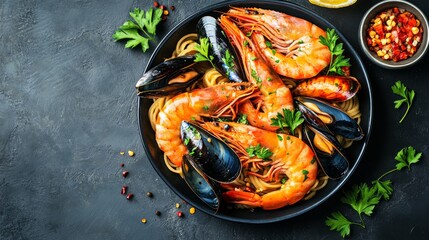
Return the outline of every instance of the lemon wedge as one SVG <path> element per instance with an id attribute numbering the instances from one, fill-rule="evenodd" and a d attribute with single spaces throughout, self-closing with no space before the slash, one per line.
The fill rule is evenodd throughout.
<path id="1" fill-rule="evenodd" d="M 341 8 L 349 6 L 355 3 L 358 0 L 309 0 L 309 2 L 315 5 L 328 8 Z"/>

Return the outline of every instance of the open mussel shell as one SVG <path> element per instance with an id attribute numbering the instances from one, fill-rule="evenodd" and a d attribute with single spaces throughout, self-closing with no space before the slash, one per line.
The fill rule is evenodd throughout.
<path id="1" fill-rule="evenodd" d="M 209 53 L 210 56 L 213 56 L 213 62 L 217 71 L 219 72 L 231 81 L 236 82 L 243 82 L 243 75 L 240 67 L 240 63 L 237 59 L 237 54 L 236 53 L 230 44 L 225 34 L 217 21 L 214 17 L 208 16 L 203 16 L 199 21 L 196 28 L 199 39 L 203 38 L 207 38 L 210 44 Z"/>
<path id="2" fill-rule="evenodd" d="M 323 132 L 316 129 L 311 126 L 304 124 L 303 129 L 304 137 L 305 141 L 309 144 L 313 151 L 315 155 L 316 159 L 324 172 L 329 178 L 333 179 L 337 179 L 345 175 L 349 168 L 349 163 L 343 152 L 344 152 L 341 146 L 338 142 L 335 137 L 327 132 Z M 332 149 L 329 153 L 318 148 L 315 143 L 315 138 L 316 134 L 327 142 L 331 144 Z"/>
<path id="3" fill-rule="evenodd" d="M 297 97 L 295 102 L 299 109 L 302 113 L 307 123 L 316 128 L 323 131 L 323 127 L 320 119 L 323 118 L 328 122 L 324 122 L 331 132 L 335 134 L 351 140 L 361 140 L 364 136 L 363 130 L 356 121 L 343 111 L 340 109 L 320 100 L 314 98 L 306 97 Z M 317 110 L 311 108 L 308 106 L 312 106 L 317 108 Z M 315 120 L 314 117 L 320 118 Z"/>
<path id="4" fill-rule="evenodd" d="M 228 183 L 234 181 L 239 175 L 241 171 L 241 163 L 239 158 L 235 152 L 224 142 L 202 128 L 186 121 L 182 121 L 181 126 L 181 137 L 184 144 L 187 148 L 190 156 L 190 161 L 194 163 L 195 167 L 212 180 L 223 183 Z"/>
<path id="5" fill-rule="evenodd" d="M 182 56 L 165 61 L 148 70 L 138 81 L 136 85 L 139 97 L 152 98 L 162 97 L 177 94 L 182 92 L 194 82 L 201 78 L 202 74 L 189 67 L 195 64 L 194 60 L 195 56 Z"/>
<path id="6" fill-rule="evenodd" d="M 185 155 L 182 162 L 182 171 L 184 179 L 187 184 L 196 195 L 206 204 L 213 209 L 217 211 L 220 206 L 220 200 L 219 196 L 221 196 L 219 192 L 220 188 L 218 183 L 214 182 L 209 179 L 196 168 L 195 167 L 190 160 L 191 156 Z"/>

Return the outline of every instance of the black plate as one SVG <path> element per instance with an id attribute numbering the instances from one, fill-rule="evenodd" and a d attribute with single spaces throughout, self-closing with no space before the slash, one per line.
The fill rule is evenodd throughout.
<path id="1" fill-rule="evenodd" d="M 362 120 L 361 125 L 365 133 L 365 139 L 355 143 L 346 151 L 351 165 L 348 173 L 342 178 L 338 180 L 331 180 L 326 187 L 319 191 L 312 199 L 305 201 L 301 201 L 294 205 L 285 207 L 277 210 L 265 211 L 257 208 L 255 211 L 232 209 L 234 210 L 221 210 L 216 213 L 196 197 L 179 175 L 170 172 L 163 162 L 163 152 L 159 149 L 155 139 L 155 134 L 150 125 L 147 113 L 153 100 L 139 98 L 138 101 L 139 126 L 144 148 L 150 162 L 159 175 L 172 190 L 182 199 L 194 206 L 201 211 L 221 219 L 237 222 L 252 223 L 266 223 L 275 222 L 291 218 L 304 213 L 316 207 L 335 193 L 348 180 L 362 158 L 368 142 L 372 123 L 372 97 L 370 84 L 364 67 L 358 55 L 350 44 L 341 33 L 337 30 L 340 40 L 344 43 L 345 55 L 350 58 L 352 66 L 351 69 L 351 75 L 355 76 L 361 82 L 362 88 L 358 94 L 362 116 Z M 175 48 L 176 42 L 184 35 L 188 33 L 195 32 L 195 27 L 197 22 L 202 16 L 207 15 L 218 17 L 220 12 L 226 12 L 229 6 L 252 7 L 256 7 L 280 11 L 290 15 L 305 19 L 315 24 L 324 29 L 336 27 L 315 13 L 309 10 L 290 2 L 265 1 L 226 1 L 206 8 L 184 20 L 168 33 L 160 43 L 154 52 L 145 70 L 149 69 L 169 57 Z"/>

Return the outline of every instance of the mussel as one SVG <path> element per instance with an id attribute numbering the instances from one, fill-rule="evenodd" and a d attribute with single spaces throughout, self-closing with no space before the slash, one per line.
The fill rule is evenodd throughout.
<path id="1" fill-rule="evenodd" d="M 199 39 L 203 38 L 207 38 L 210 45 L 209 51 L 209 55 L 213 56 L 213 63 L 217 71 L 218 71 L 227 78 L 231 81 L 236 82 L 243 82 L 244 80 L 242 72 L 240 67 L 240 63 L 236 57 L 237 55 L 234 50 L 231 46 L 225 34 L 217 21 L 214 17 L 208 16 L 203 16 L 197 24 L 197 32 Z"/>
<path id="2" fill-rule="evenodd" d="M 315 154 L 316 159 L 324 172 L 329 178 L 336 179 L 341 177 L 348 171 L 349 167 L 349 163 L 343 152 L 344 152 L 340 144 L 335 137 L 327 131 L 321 131 L 307 124 L 304 124 L 303 129 L 304 137 L 305 141 L 309 144 Z"/>
<path id="3" fill-rule="evenodd" d="M 184 179 L 187 184 L 196 195 L 206 204 L 213 209 L 217 211 L 220 206 L 220 200 L 219 196 L 221 196 L 220 192 L 220 188 L 218 183 L 214 182 L 209 179 L 195 167 L 190 159 L 193 158 L 189 155 L 185 155 L 182 162 L 182 170 Z"/>
<path id="4" fill-rule="evenodd" d="M 307 123 L 320 131 L 325 131 L 324 124 L 334 134 L 339 135 L 347 139 L 354 140 L 358 140 L 363 139 L 364 135 L 363 131 L 357 122 L 348 115 L 342 110 L 320 100 L 314 98 L 306 97 L 298 97 L 294 100 L 299 109 L 302 113 Z"/>
<path id="5" fill-rule="evenodd" d="M 225 183 L 234 181 L 239 175 L 241 171 L 241 163 L 239 158 L 235 152 L 224 142 L 202 128 L 196 125 L 186 121 L 182 121 L 181 126 L 181 138 L 184 144 L 187 148 L 190 156 L 190 160 L 194 163 L 195 167 L 211 179 L 218 182 Z"/>
<path id="6" fill-rule="evenodd" d="M 162 96 L 174 95 L 183 91 L 192 84 L 192 83 L 201 78 L 202 73 L 190 67 L 195 64 L 194 60 L 195 56 L 184 56 L 171 59 L 163 62 L 148 70 L 138 81 L 136 85 L 139 97 L 151 98 L 164 97 Z"/>

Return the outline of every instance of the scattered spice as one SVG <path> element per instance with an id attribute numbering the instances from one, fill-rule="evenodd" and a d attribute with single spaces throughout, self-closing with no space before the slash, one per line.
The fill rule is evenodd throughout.
<path id="1" fill-rule="evenodd" d="M 180 211 L 178 211 L 177 214 L 178 217 L 183 217 L 183 213 Z"/>
<path id="2" fill-rule="evenodd" d="M 167 10 L 163 10 L 163 15 L 168 16 L 169 15 L 169 11 Z"/>
<path id="3" fill-rule="evenodd" d="M 125 179 L 128 175 L 130 173 L 127 171 L 123 171 L 122 174 L 122 175 Z"/>
<path id="4" fill-rule="evenodd" d="M 419 20 L 415 16 L 415 15 L 403 9 L 395 7 L 381 12 L 371 20 L 371 24 L 367 31 L 367 43 L 371 51 L 375 52 L 381 59 L 397 61 L 404 60 L 414 55 L 423 39 L 423 28 Z"/>
<path id="5" fill-rule="evenodd" d="M 158 216 L 162 215 L 161 214 L 161 212 L 157 210 L 156 209 L 155 214 Z"/>
<path id="6" fill-rule="evenodd" d="M 123 163 L 121 163 L 120 166 L 123 167 L 126 165 Z"/>
<path id="7" fill-rule="evenodd" d="M 175 6 L 170 6 L 170 8 L 173 12 L 175 10 Z"/>
<path id="8" fill-rule="evenodd" d="M 128 150 L 128 155 L 131 157 L 135 156 L 135 155 L 134 151 Z"/>
<path id="9" fill-rule="evenodd" d="M 162 10 L 166 9 L 166 6 L 165 5 L 161 5 L 160 7 Z"/>
<path id="10" fill-rule="evenodd" d="M 122 186 L 121 193 L 123 195 L 125 195 L 127 192 L 127 186 Z"/>
<path id="11" fill-rule="evenodd" d="M 145 224 L 147 221 L 147 219 L 146 218 L 142 218 L 141 221 L 141 222 Z"/>
<path id="12" fill-rule="evenodd" d="M 180 204 L 178 203 L 176 203 L 175 206 L 176 208 L 180 208 Z"/>
<path id="13" fill-rule="evenodd" d="M 126 153 L 122 151 L 121 150 L 120 155 L 124 155 Z"/>
<path id="14" fill-rule="evenodd" d="M 153 197 L 153 193 L 152 192 L 148 192 L 146 193 L 147 197 L 152 198 Z"/>
<path id="15" fill-rule="evenodd" d="M 195 215 L 196 209 L 193 207 L 192 207 L 189 209 L 189 213 L 193 215 L 194 213 Z"/>
<path id="16" fill-rule="evenodd" d="M 126 198 L 127 200 L 131 200 L 134 196 L 135 195 L 131 193 L 127 195 Z"/>
<path id="17" fill-rule="evenodd" d="M 155 8 L 158 8 L 159 7 L 159 3 L 156 1 L 154 1 L 153 4 Z"/>

